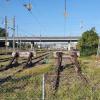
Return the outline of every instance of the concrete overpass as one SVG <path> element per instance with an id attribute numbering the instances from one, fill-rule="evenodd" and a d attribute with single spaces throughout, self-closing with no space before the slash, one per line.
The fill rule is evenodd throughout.
<path id="1" fill-rule="evenodd" d="M 77 42 L 80 38 L 79 36 L 73 36 L 71 37 L 15 37 L 15 39 L 14 37 L 15 41 L 21 40 L 23 42 L 71 42 L 69 41 L 73 42 Z M 8 42 L 12 42 L 13 40 L 13 39 L 12 37 L 8 37 L 7 41 L 8 39 Z M 0 41 L 5 41 L 5 38 L 4 37 L 0 37 Z"/>

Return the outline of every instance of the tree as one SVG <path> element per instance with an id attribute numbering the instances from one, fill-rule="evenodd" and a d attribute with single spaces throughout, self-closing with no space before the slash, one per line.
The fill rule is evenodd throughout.
<path id="1" fill-rule="evenodd" d="M 89 55 L 96 54 L 98 46 L 99 37 L 97 33 L 96 32 L 95 27 L 91 28 L 90 30 L 88 30 L 82 34 L 82 36 L 78 42 L 78 46 L 77 46 L 80 51 L 81 55 L 85 55 L 83 56 Z"/>
<path id="2" fill-rule="evenodd" d="M 6 30 L 4 28 L 0 28 L 0 37 L 5 37 L 6 35 Z"/>

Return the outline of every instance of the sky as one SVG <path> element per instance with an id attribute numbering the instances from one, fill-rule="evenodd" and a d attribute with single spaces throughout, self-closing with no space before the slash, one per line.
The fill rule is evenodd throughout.
<path id="1" fill-rule="evenodd" d="M 67 14 L 66 21 L 64 15 L 65 5 L 64 7 L 65 0 L 10 0 L 7 3 L 6 0 L 0 0 L 0 27 L 4 27 L 4 19 L 6 15 L 8 18 L 8 26 L 11 27 L 12 27 L 12 19 L 14 15 L 16 19 L 16 35 L 17 33 L 17 25 L 18 27 L 18 36 L 57 36 L 80 36 L 82 33 L 83 32 L 92 28 L 93 27 L 95 27 L 98 34 L 100 33 L 100 12 L 99 14 L 100 8 L 100 0 L 66 0 L 66 10 Z M 23 5 L 29 3 L 29 1 L 32 3 L 32 8 L 31 12 L 26 9 Z M 12 30 L 10 29 L 8 29 L 9 33 L 9 36 L 12 36 Z M 82 25 L 82 29 L 81 27 Z"/>

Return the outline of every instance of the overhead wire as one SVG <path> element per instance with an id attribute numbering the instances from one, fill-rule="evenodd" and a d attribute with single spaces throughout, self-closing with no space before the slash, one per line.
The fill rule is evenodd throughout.
<path id="1" fill-rule="evenodd" d="M 23 8 L 24 4 L 21 0 L 17 0 L 19 4 L 23 9 L 24 11 L 25 9 L 24 6 Z M 18 30 L 20 30 L 28 34 L 28 32 L 24 29 L 18 26 Z M 20 36 L 22 36 L 21 33 Z"/>
<path id="2" fill-rule="evenodd" d="M 43 25 L 42 26 L 38 18 L 34 15 L 34 13 L 32 12 L 32 10 L 29 11 L 31 15 L 36 21 L 40 27 L 40 28 L 44 29 Z M 40 29 L 40 33 L 43 31 Z M 41 35 L 41 34 L 40 34 Z"/>
<path id="3" fill-rule="evenodd" d="M 38 17 L 34 15 L 32 11 L 33 10 L 28 10 L 26 7 L 26 9 L 30 14 L 33 18 L 34 20 L 35 18 L 36 23 L 41 27 L 39 28 L 43 28 L 41 29 L 40 30 L 40 34 L 42 31 L 42 29 L 44 29 L 43 24 L 42 26 L 38 18 L 36 18 Z M 24 7 L 24 6 L 22 1 L 18 0 L 20 4 Z M 31 3 L 31 0 L 29 0 L 29 3 Z"/>

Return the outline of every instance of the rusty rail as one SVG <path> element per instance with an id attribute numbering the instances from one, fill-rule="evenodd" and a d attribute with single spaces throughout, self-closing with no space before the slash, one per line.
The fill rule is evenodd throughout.
<path id="1" fill-rule="evenodd" d="M 59 86 L 60 76 L 61 76 L 60 73 L 63 69 L 62 62 L 63 58 L 62 60 L 63 56 L 63 53 L 61 52 L 56 52 L 56 59 L 57 57 L 56 64 L 56 68 L 55 73 L 56 75 L 55 76 L 54 85 L 53 85 L 55 92 L 57 91 Z M 70 56 L 68 58 L 74 66 L 76 72 L 78 76 L 80 76 L 82 80 L 86 83 L 88 83 L 88 80 L 87 79 L 82 73 L 81 67 L 79 62 L 77 58 L 78 58 L 77 53 L 73 51 L 71 53 L 70 51 Z"/>

